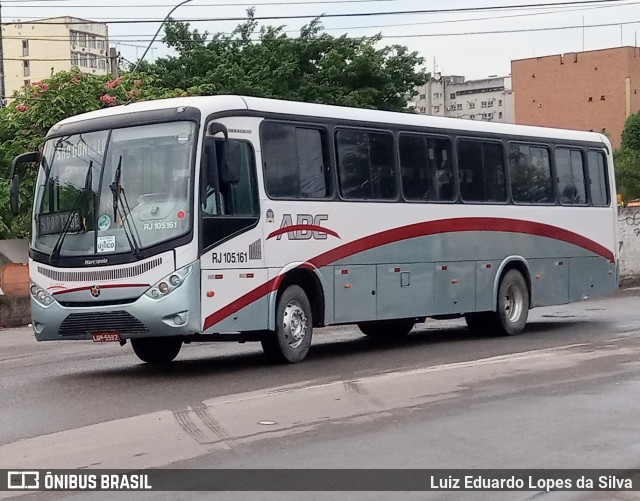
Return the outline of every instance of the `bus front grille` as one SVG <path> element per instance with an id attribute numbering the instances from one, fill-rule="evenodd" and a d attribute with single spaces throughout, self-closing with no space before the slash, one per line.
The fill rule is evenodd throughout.
<path id="1" fill-rule="evenodd" d="M 116 331 L 123 335 L 141 335 L 149 333 L 149 329 L 137 319 L 126 311 L 114 311 L 113 312 L 93 313 L 74 313 L 69 315 L 62 323 L 59 330 L 60 336 L 73 336 L 80 335 L 92 332 L 111 331 Z"/>

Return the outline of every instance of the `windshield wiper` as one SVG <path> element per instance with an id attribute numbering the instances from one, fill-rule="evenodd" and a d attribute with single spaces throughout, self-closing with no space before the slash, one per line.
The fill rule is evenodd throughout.
<path id="1" fill-rule="evenodd" d="M 84 188 L 76 197 L 72 209 L 66 219 L 63 228 L 49 257 L 49 261 L 53 262 L 58 260 L 64 240 L 69 231 L 71 223 L 77 212 L 81 201 L 85 198 L 92 189 L 92 182 L 93 160 L 91 160 L 88 167 L 88 171 L 85 180 Z M 84 227 L 84 228 L 86 232 L 86 227 Z"/>
<path id="2" fill-rule="evenodd" d="M 135 256 L 139 258 L 140 252 L 140 246 L 138 242 L 139 236 L 136 226 L 130 220 L 127 216 L 132 213 L 124 190 L 121 185 L 121 171 L 123 158 L 120 154 L 113 181 L 110 186 L 113 200 L 114 221 L 118 221 L 118 216 L 121 214 L 122 226 L 130 247 L 133 251 Z M 120 205 L 122 202 L 127 211 L 126 215 Z"/>

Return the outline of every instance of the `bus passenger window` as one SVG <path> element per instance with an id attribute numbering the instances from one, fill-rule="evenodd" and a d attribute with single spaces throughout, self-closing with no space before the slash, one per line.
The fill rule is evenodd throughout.
<path id="1" fill-rule="evenodd" d="M 509 147 L 509 167 L 513 202 L 519 203 L 542 204 L 548 204 L 554 202 L 552 179 L 548 149 L 521 144 L 512 143 Z"/>
<path id="2" fill-rule="evenodd" d="M 400 162 L 403 186 L 403 196 L 408 200 L 423 201 L 427 200 L 440 201 L 451 201 L 454 193 L 453 186 L 453 175 L 451 161 L 451 147 L 450 140 L 410 134 L 402 134 L 399 139 Z"/>
<path id="3" fill-rule="evenodd" d="M 580 151 L 566 148 L 557 148 L 555 153 L 557 177 L 558 189 L 560 201 L 563 205 L 582 205 L 586 204 L 586 194 L 582 155 Z"/>
<path id="4" fill-rule="evenodd" d="M 328 150 L 328 143 L 325 131 L 320 129 L 270 122 L 265 122 L 261 129 L 262 152 L 265 176 L 266 192 L 273 198 L 316 199 L 325 198 L 331 195 L 331 175 Z"/>
<path id="5" fill-rule="evenodd" d="M 372 199 L 395 199 L 397 195 L 394 165 L 393 139 L 390 134 L 349 130 L 339 130 L 336 134 L 336 141 L 339 178 L 341 193 L 344 198 L 365 200 Z"/>
<path id="6" fill-rule="evenodd" d="M 604 154 L 600 151 L 594 151 L 592 150 L 587 153 L 591 200 L 594 206 L 608 206 L 610 202 L 607 175 L 607 166 Z"/>
<path id="7" fill-rule="evenodd" d="M 460 140 L 457 147 L 458 155 L 458 175 L 462 201 L 477 202 L 506 202 L 506 181 L 504 172 L 503 149 L 501 144 L 466 140 Z"/>

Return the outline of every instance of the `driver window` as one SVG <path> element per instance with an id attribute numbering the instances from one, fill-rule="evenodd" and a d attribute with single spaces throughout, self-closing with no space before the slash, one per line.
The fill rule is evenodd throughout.
<path id="1" fill-rule="evenodd" d="M 227 144 L 228 151 L 227 162 L 234 162 L 238 164 L 240 174 L 238 183 L 224 183 L 219 179 L 219 193 L 216 193 L 216 187 L 212 179 L 208 179 L 206 194 L 206 198 L 203 202 L 202 210 L 205 215 L 216 216 L 220 215 L 237 216 L 258 216 L 259 211 L 258 206 L 253 150 L 249 144 L 241 141 L 229 140 Z M 216 152 L 218 165 L 221 165 L 222 159 L 223 141 L 216 141 Z M 220 210 L 216 209 L 219 204 Z"/>

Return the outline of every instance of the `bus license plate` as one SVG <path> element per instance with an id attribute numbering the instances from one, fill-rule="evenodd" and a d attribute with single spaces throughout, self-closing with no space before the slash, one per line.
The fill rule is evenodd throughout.
<path id="1" fill-rule="evenodd" d="M 92 338 L 94 342 L 120 342 L 120 336 L 119 332 L 112 331 L 110 332 L 92 332 Z"/>

